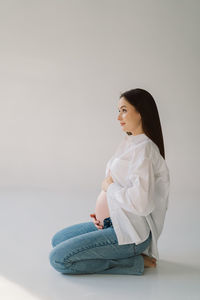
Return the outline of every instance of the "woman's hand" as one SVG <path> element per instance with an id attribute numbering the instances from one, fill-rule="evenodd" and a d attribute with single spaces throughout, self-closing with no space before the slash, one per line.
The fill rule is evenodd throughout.
<path id="1" fill-rule="evenodd" d="M 103 180 L 101 188 L 103 189 L 101 190 L 104 190 L 106 192 L 109 185 L 114 182 L 110 174 L 110 169 L 109 171 L 109 175 Z"/>
<path id="2" fill-rule="evenodd" d="M 100 221 L 96 219 L 96 214 L 90 214 L 90 217 L 94 218 L 93 219 L 93 221 L 95 225 L 98 229 L 102 229 L 104 227 L 101 225 L 99 225 Z"/>

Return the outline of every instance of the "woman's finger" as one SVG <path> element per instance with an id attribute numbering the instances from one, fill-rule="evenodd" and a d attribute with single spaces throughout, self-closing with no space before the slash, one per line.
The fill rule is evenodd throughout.
<path id="1" fill-rule="evenodd" d="M 98 229 L 102 229 L 103 227 L 100 225 L 95 225 Z"/>
<path id="2" fill-rule="evenodd" d="M 100 225 L 100 220 L 98 220 L 96 219 L 96 215 L 94 214 L 90 214 L 90 215 L 93 220 L 94 225 L 99 229 L 102 229 L 103 227 L 104 226 Z"/>
<path id="3" fill-rule="evenodd" d="M 92 217 L 93 221 L 94 222 L 98 222 L 98 220 L 96 218 Z"/>
<path id="4" fill-rule="evenodd" d="M 95 221 L 99 222 L 101 221 L 96 219 L 96 214 L 95 217 L 91 216 L 91 219 L 92 217 Z"/>
<path id="5" fill-rule="evenodd" d="M 98 226 L 97 224 L 98 228 L 99 229 L 103 229 L 103 226 Z"/>
<path id="6" fill-rule="evenodd" d="M 90 217 L 94 218 L 95 220 L 96 218 L 96 214 L 90 214 Z"/>
<path id="7" fill-rule="evenodd" d="M 94 223 L 99 227 L 97 228 L 102 228 L 103 227 L 101 223 L 100 222 L 99 220 L 98 222 Z"/>
<path id="8" fill-rule="evenodd" d="M 95 226 L 99 229 L 102 229 L 103 227 L 104 226 L 100 225 L 100 221 L 97 220 L 97 221 L 94 220 L 93 222 Z"/>
<path id="9" fill-rule="evenodd" d="M 93 218 L 92 217 L 93 221 L 94 224 L 99 224 L 99 221 Z"/>

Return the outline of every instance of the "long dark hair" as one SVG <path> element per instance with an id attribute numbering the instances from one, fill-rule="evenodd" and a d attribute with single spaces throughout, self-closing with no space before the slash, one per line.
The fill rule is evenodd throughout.
<path id="1" fill-rule="evenodd" d="M 165 160 L 165 153 L 163 136 L 162 131 L 161 124 L 158 111 L 157 106 L 154 99 L 150 93 L 143 89 L 139 88 L 134 88 L 136 89 L 129 90 L 125 92 L 121 93 L 120 98 L 123 97 L 140 113 L 142 121 L 142 127 L 145 134 L 158 146 L 160 153 Z M 126 132 L 129 136 L 133 133 L 127 132 Z"/>

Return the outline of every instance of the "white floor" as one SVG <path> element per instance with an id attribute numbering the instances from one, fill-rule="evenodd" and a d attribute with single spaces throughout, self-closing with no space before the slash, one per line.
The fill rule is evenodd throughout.
<path id="1" fill-rule="evenodd" d="M 156 269 L 145 269 L 144 276 L 95 274 L 83 275 L 64 275 L 54 270 L 49 263 L 48 256 L 51 249 L 50 241 L 53 234 L 60 229 L 75 223 L 90 220 L 89 213 L 93 212 L 95 191 L 85 191 L 65 192 L 49 191 L 37 188 L 27 189 L 2 189 L 0 195 L 1 210 L 0 215 L 0 235 L 1 239 L 0 256 L 0 299 L 5 300 L 37 300 L 83 299 L 94 300 L 111 298 L 116 299 L 182 299 L 195 300 L 200 299 L 200 262 L 199 255 L 200 251 L 199 226 L 198 212 L 191 209 L 186 199 L 181 199 L 173 203 L 168 210 L 164 229 L 158 244 L 159 248 L 160 258 Z M 182 212 L 177 217 L 178 207 L 181 201 Z"/>

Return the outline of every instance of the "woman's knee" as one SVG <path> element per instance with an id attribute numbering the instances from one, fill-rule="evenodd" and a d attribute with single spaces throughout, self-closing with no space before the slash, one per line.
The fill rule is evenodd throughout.
<path id="1" fill-rule="evenodd" d="M 68 226 L 68 227 L 62 229 L 55 233 L 51 239 L 51 244 L 54 248 L 55 247 L 62 242 L 67 240 L 72 237 L 72 234 L 70 228 L 72 226 Z"/>
<path id="2" fill-rule="evenodd" d="M 51 245 L 54 247 L 58 245 L 60 243 L 76 236 L 95 231 L 98 231 L 93 222 L 89 221 L 91 222 L 85 222 L 74 224 L 60 230 L 56 233 L 54 235 L 51 240 Z"/>
<path id="3" fill-rule="evenodd" d="M 51 239 L 51 243 L 52 247 L 54 247 L 58 244 L 60 243 L 59 233 L 57 231 L 56 235 L 55 233 Z"/>
<path id="4" fill-rule="evenodd" d="M 72 265 L 72 263 L 64 258 L 64 257 L 60 251 L 56 248 L 53 248 L 49 254 L 49 261 L 51 266 L 57 271 L 64 274 L 73 274 L 77 273 L 73 270 Z"/>

